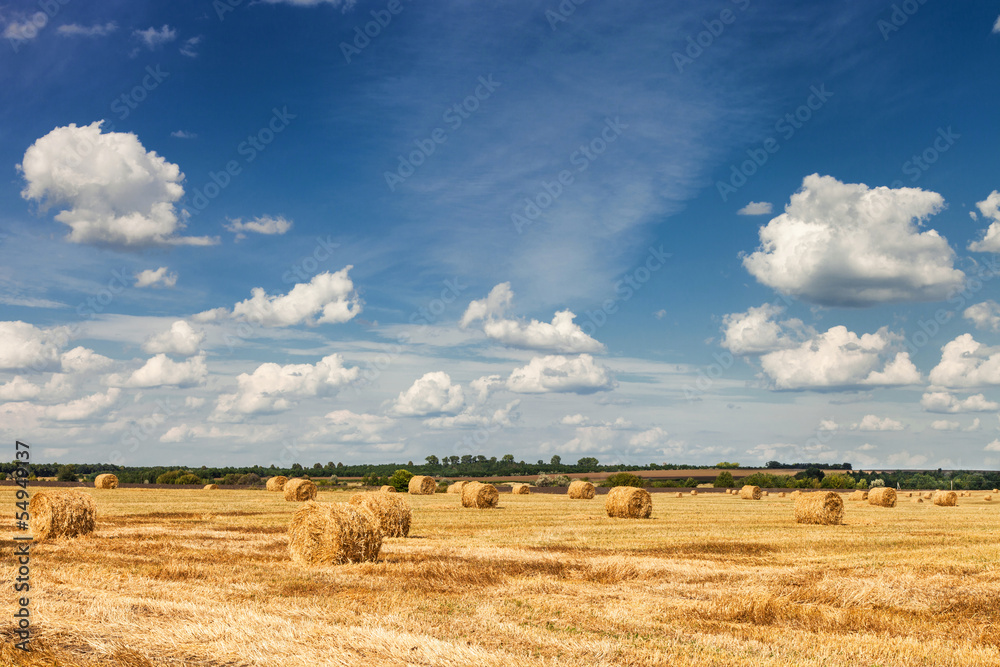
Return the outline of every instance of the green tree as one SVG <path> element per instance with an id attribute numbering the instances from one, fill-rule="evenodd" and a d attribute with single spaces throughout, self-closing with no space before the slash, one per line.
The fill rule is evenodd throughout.
<path id="1" fill-rule="evenodd" d="M 186 473 L 177 477 L 173 483 L 176 484 L 183 484 L 187 485 L 192 484 L 200 484 L 204 481 L 199 477 L 192 473 Z"/>
<path id="2" fill-rule="evenodd" d="M 589 471 L 599 466 L 599 459 L 592 457 L 583 457 L 577 461 L 577 466 L 586 470 Z"/>
<path id="3" fill-rule="evenodd" d="M 156 478 L 156 484 L 174 484 L 178 478 L 186 474 L 186 471 L 180 470 L 165 472 Z"/>
<path id="4" fill-rule="evenodd" d="M 506 454 L 501 458 L 501 462 L 508 465 L 515 463 L 515 457 L 511 454 Z"/>
<path id="5" fill-rule="evenodd" d="M 398 490 L 396 491 L 407 491 L 410 480 L 415 475 L 407 470 L 403 469 L 400 469 L 395 471 L 393 475 L 388 480 L 388 485 L 392 486 Z"/>
<path id="6" fill-rule="evenodd" d="M 561 457 L 558 455 L 553 455 L 550 461 L 550 465 L 555 466 L 559 466 L 561 463 Z"/>
<path id="7" fill-rule="evenodd" d="M 77 482 L 78 478 L 76 472 L 77 465 L 71 464 L 58 467 L 57 480 L 61 482 Z"/>
<path id="8" fill-rule="evenodd" d="M 720 472 L 713 483 L 714 488 L 732 488 L 736 486 L 735 481 L 732 475 L 727 469 L 722 472 Z"/>
<path id="9" fill-rule="evenodd" d="M 430 455 L 425 458 L 428 465 L 437 467 L 440 463 L 439 458 L 434 455 Z"/>

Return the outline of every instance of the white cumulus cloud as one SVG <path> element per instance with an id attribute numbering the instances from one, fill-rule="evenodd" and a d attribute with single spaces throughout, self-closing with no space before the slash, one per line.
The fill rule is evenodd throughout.
<path id="1" fill-rule="evenodd" d="M 961 429 L 961 425 L 958 421 L 936 420 L 930 424 L 931 429 L 941 431 L 957 431 Z"/>
<path id="2" fill-rule="evenodd" d="M 1000 192 L 994 190 L 986 199 L 976 204 L 983 217 L 992 221 L 980 241 L 971 242 L 968 247 L 969 251 L 1000 253 Z"/>
<path id="3" fill-rule="evenodd" d="M 721 346 L 728 349 L 734 354 L 744 355 L 765 353 L 797 346 L 804 340 L 815 334 L 813 328 L 805 326 L 801 320 L 794 318 L 779 322 L 774 319 L 784 311 L 783 307 L 772 304 L 765 304 L 758 307 L 751 307 L 746 312 L 726 314 L 723 318 L 722 337 Z"/>
<path id="4" fill-rule="evenodd" d="M 108 378 L 108 383 L 112 385 L 141 388 L 148 388 L 166 386 L 176 386 L 181 387 L 197 385 L 203 383 L 207 375 L 207 369 L 204 355 L 200 355 L 183 362 L 177 362 L 161 353 L 147 360 L 145 364 L 134 372 L 125 380 L 119 375 L 115 375 Z"/>
<path id="5" fill-rule="evenodd" d="M 973 322 L 976 328 L 980 330 L 996 332 L 1000 331 L 1000 305 L 991 299 L 968 307 L 963 313 L 963 317 Z"/>
<path id="6" fill-rule="evenodd" d="M 564 392 L 584 394 L 613 389 L 616 384 L 609 369 L 593 359 L 590 354 L 582 354 L 577 357 L 568 357 L 561 355 L 551 355 L 535 357 L 525 366 L 515 369 L 508 378 L 506 385 L 509 390 L 518 393 L 549 393 Z"/>
<path id="7" fill-rule="evenodd" d="M 177 281 L 178 277 L 176 273 L 170 273 L 167 267 L 160 267 L 156 269 L 143 270 L 136 275 L 135 287 L 140 288 L 161 286 L 169 288 L 174 287 Z"/>
<path id="8" fill-rule="evenodd" d="M 82 346 L 79 346 L 62 354 L 61 359 L 61 366 L 63 371 L 70 373 L 85 373 L 97 371 L 102 371 L 107 369 L 114 363 L 111 359 Z"/>
<path id="9" fill-rule="evenodd" d="M 61 349 L 69 339 L 68 329 L 61 327 L 49 329 L 41 329 L 22 321 L 0 321 L 0 369 L 15 369 L 33 367 L 42 368 L 59 360 Z"/>
<path id="10" fill-rule="evenodd" d="M 754 202 L 752 201 L 736 212 L 739 215 L 751 216 L 758 215 L 772 214 L 773 207 L 770 202 Z"/>
<path id="11" fill-rule="evenodd" d="M 461 385 L 453 384 L 449 375 L 441 371 L 427 373 L 412 384 L 409 388 L 398 395 L 392 407 L 392 413 L 403 416 L 424 416 L 440 414 L 455 414 L 459 412 L 465 403 L 464 393 Z"/>
<path id="12" fill-rule="evenodd" d="M 326 272 L 315 275 L 309 283 L 297 283 L 287 295 L 269 296 L 262 287 L 251 289 L 251 298 L 236 304 L 231 315 L 263 326 L 274 327 L 289 326 L 303 323 L 310 325 L 321 323 L 341 323 L 349 321 L 361 312 L 362 306 L 348 273 L 354 267 L 350 265 L 334 273 Z"/>
<path id="13" fill-rule="evenodd" d="M 216 409 L 216 415 L 265 413 L 282 411 L 292 407 L 289 398 L 300 397 L 312 397 L 332 393 L 358 378 L 358 368 L 345 368 L 340 354 L 331 354 L 314 364 L 292 364 L 283 366 L 276 363 L 262 363 L 252 374 L 242 373 L 237 377 L 237 391 L 232 394 L 224 394 L 219 397 Z"/>
<path id="14" fill-rule="evenodd" d="M 164 44 L 174 41 L 177 36 L 176 30 L 165 24 L 159 29 L 152 27 L 142 30 L 134 30 L 133 35 L 138 39 L 150 50 L 154 50 Z"/>
<path id="15" fill-rule="evenodd" d="M 292 222 L 287 220 L 281 216 L 274 217 L 268 216 L 261 216 L 244 223 L 241 218 L 231 219 L 224 225 L 227 230 L 236 234 L 236 239 L 239 240 L 245 238 L 247 232 L 265 235 L 282 235 L 289 231 L 292 227 Z"/>
<path id="16" fill-rule="evenodd" d="M 18 168 L 27 184 L 21 193 L 23 198 L 39 202 L 43 210 L 54 207 L 63 208 L 54 218 L 70 227 L 69 242 L 136 247 L 162 245 L 209 245 L 218 241 L 209 238 L 176 236 L 185 226 L 174 205 L 185 194 L 181 183 L 184 177 L 177 165 L 168 162 L 153 151 L 147 152 L 134 133 L 101 132 L 102 121 L 87 125 L 58 127 L 36 141 L 27 150 Z"/>
<path id="17" fill-rule="evenodd" d="M 527 322 L 503 317 L 511 304 L 513 296 L 509 283 L 502 283 L 495 286 L 485 299 L 471 301 L 459 323 L 463 329 L 482 319 L 484 332 L 489 339 L 510 347 L 533 350 L 563 353 L 592 353 L 604 351 L 605 346 L 587 334 L 574 322 L 575 314 L 569 310 L 557 311 L 550 323 L 532 319 Z"/>
<path id="18" fill-rule="evenodd" d="M 920 231 L 920 223 L 944 207 L 944 200 L 939 194 L 915 188 L 869 188 L 863 184 L 845 184 L 832 177 L 813 174 L 804 179 L 802 189 L 792 196 L 783 214 L 772 219 L 759 233 L 761 244 L 757 251 L 743 258 L 744 267 L 760 282 L 784 293 L 818 305 L 860 307 L 894 302 L 942 300 L 963 283 L 964 274 L 953 266 L 954 253 L 947 241 L 934 230 Z"/>
<path id="19" fill-rule="evenodd" d="M 172 323 L 170 329 L 152 336 L 145 341 L 142 347 L 145 352 L 152 354 L 161 353 L 184 356 L 191 356 L 197 353 L 205 337 L 204 332 L 194 330 L 189 323 L 183 320 L 178 320 Z"/>
<path id="20" fill-rule="evenodd" d="M 983 394 L 975 394 L 964 399 L 960 399 L 945 391 L 933 391 L 922 394 L 921 405 L 927 412 L 943 413 L 987 412 L 1000 409 L 1000 403 L 988 400 Z"/>
<path id="21" fill-rule="evenodd" d="M 922 380 L 907 352 L 899 352 L 889 361 L 886 357 L 892 353 L 892 347 L 899 337 L 883 328 L 873 334 L 858 335 L 843 326 L 836 326 L 792 348 L 769 353 L 760 358 L 762 369 L 775 388 L 784 390 L 803 389 L 843 388 L 859 386 L 898 386 L 916 384 Z"/>
<path id="22" fill-rule="evenodd" d="M 860 422 L 852 425 L 852 430 L 863 431 L 900 431 L 906 428 L 901 422 L 888 417 L 880 418 L 873 414 L 869 414 L 864 416 Z"/>
<path id="23" fill-rule="evenodd" d="M 930 371 L 929 378 L 931 383 L 945 387 L 970 387 L 1000 384 L 1000 348 L 986 346 L 976 341 L 971 334 L 967 333 L 957 337 L 943 347 L 941 361 Z"/>

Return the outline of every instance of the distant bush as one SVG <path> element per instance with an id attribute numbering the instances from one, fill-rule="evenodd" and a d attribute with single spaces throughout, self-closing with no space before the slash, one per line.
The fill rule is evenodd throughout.
<path id="1" fill-rule="evenodd" d="M 219 481 L 220 484 L 227 485 L 237 485 L 240 479 L 240 475 L 233 473 L 229 473 L 222 477 Z"/>
<path id="2" fill-rule="evenodd" d="M 869 484 L 867 479 L 863 478 L 856 482 L 856 488 L 864 490 L 869 488 Z"/>
<path id="3" fill-rule="evenodd" d="M 535 486 L 542 487 L 568 487 L 572 480 L 566 474 L 555 475 L 551 475 L 543 473 L 536 479 Z"/>
<path id="4" fill-rule="evenodd" d="M 261 477 L 253 473 L 249 473 L 243 475 L 239 477 L 236 483 L 238 485 L 243 485 L 247 486 L 259 484 L 261 481 Z"/>
<path id="5" fill-rule="evenodd" d="M 395 471 L 393 475 L 387 480 L 387 484 L 394 487 L 400 492 L 404 492 L 408 491 L 408 485 L 414 474 L 404 469 L 400 469 Z"/>
<path id="6" fill-rule="evenodd" d="M 870 488 L 874 488 L 885 487 L 885 483 L 883 479 L 879 478 L 870 481 L 870 485 L 869 483 Z"/>
<path id="7" fill-rule="evenodd" d="M 735 469 L 740 467 L 740 464 L 737 462 L 726 462 L 724 461 L 719 463 L 714 467 L 721 469 Z"/>
<path id="8" fill-rule="evenodd" d="M 175 479 L 174 484 L 201 484 L 204 480 L 197 476 L 191 473 L 186 473 L 181 475 Z"/>
<path id="9" fill-rule="evenodd" d="M 610 476 L 599 485 L 603 487 L 617 487 L 621 486 L 638 487 L 642 487 L 647 485 L 647 481 L 636 475 L 625 472 L 620 472 Z"/>
<path id="10" fill-rule="evenodd" d="M 175 484 L 178 478 L 186 474 L 191 474 L 181 470 L 176 470 L 161 474 L 156 479 L 156 484 Z"/>
<path id="11" fill-rule="evenodd" d="M 833 473 L 824 477 L 820 484 L 821 488 L 850 489 L 855 488 L 856 484 L 854 478 L 849 476 L 838 473 Z"/>
<path id="12" fill-rule="evenodd" d="M 727 470 L 722 472 L 718 475 L 713 483 L 713 487 L 718 488 L 730 488 L 735 487 L 735 482 L 731 473 Z"/>

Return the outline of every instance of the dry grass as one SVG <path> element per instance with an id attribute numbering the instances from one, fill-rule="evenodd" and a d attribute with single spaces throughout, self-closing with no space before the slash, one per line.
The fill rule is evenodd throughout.
<path id="1" fill-rule="evenodd" d="M 452 495 L 410 496 L 415 521 L 409 539 L 386 540 L 376 561 L 332 566 L 298 566 L 289 561 L 287 528 L 298 506 L 275 494 L 239 490 L 210 494 L 181 489 L 89 490 L 98 507 L 97 533 L 84 539 L 43 542 L 32 547 L 33 625 L 45 648 L 25 662 L 8 647 L 0 648 L 0 665 L 83 667 L 224 667 L 407 665 L 506 667 L 513 663 L 535 666 L 723 667 L 741 663 L 756 666 L 1000 667 L 996 600 L 1000 598 L 1000 508 L 977 495 L 950 509 L 905 502 L 891 512 L 864 504 L 851 504 L 842 527 L 796 524 L 787 502 L 736 503 L 726 494 L 703 494 L 696 502 L 658 501 L 655 516 L 642 522 L 608 519 L 601 504 L 578 502 L 560 493 L 505 497 L 503 509 L 489 512 L 460 512 Z M 12 554 L 13 516 L 0 515 L 4 554 Z M 350 492 L 320 490 L 322 504 L 348 500 Z M 14 506 L 14 488 L 0 488 L 0 504 Z M 13 618 L 13 595 L 7 595 L 0 614 Z M 10 620 L 0 623 L 9 638 Z"/>

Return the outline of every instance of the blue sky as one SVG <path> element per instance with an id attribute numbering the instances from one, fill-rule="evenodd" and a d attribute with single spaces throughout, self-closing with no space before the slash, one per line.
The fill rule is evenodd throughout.
<path id="1" fill-rule="evenodd" d="M 312 1 L 59 4 L 10 2 L 0 12 L 1 46 L 0 184 L 0 426 L 5 438 L 36 442 L 42 460 L 174 465 L 394 461 L 468 453 L 528 460 L 596 456 L 604 463 L 849 460 L 857 466 L 996 468 L 1000 463 L 1000 205 L 996 116 L 1000 7 L 995 3 L 843 3 L 814 7 L 750 0 L 667 4 L 574 2 L 440 3 Z"/>

